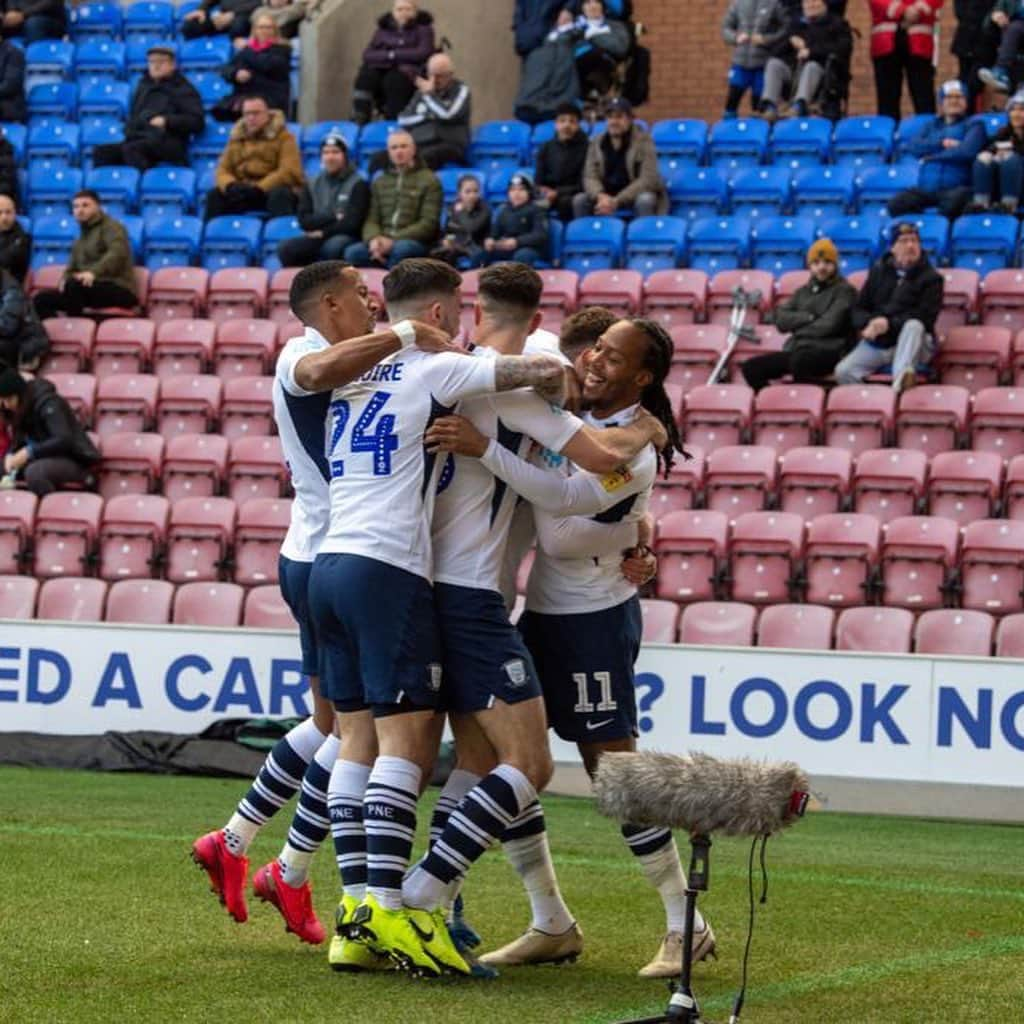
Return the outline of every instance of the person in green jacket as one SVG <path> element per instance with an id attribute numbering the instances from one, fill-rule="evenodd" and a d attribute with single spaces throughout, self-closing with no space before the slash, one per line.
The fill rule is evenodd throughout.
<path id="1" fill-rule="evenodd" d="M 417 158 L 415 142 L 406 131 L 394 131 L 388 138 L 387 150 L 390 166 L 372 182 L 370 210 L 362 229 L 362 241 L 351 245 L 345 249 L 345 260 L 355 266 L 383 266 L 392 267 L 405 258 L 425 256 L 439 236 L 443 193 L 438 177 Z"/>
<path id="2" fill-rule="evenodd" d="M 138 304 L 130 243 L 124 225 L 104 212 L 98 193 L 91 189 L 82 189 L 72 198 L 72 213 L 80 228 L 80 237 L 73 243 L 70 259 L 58 288 L 40 291 L 34 298 L 36 310 L 42 320 L 62 312 L 74 316 L 81 315 L 86 308 L 118 307 L 134 309 Z"/>
<path id="3" fill-rule="evenodd" d="M 807 258 L 810 275 L 809 280 L 775 310 L 775 326 L 781 332 L 789 334 L 782 351 L 755 356 L 745 361 L 741 367 L 744 378 L 755 391 L 788 374 L 798 383 L 817 383 L 832 373 L 834 367 L 850 348 L 853 340 L 852 311 L 857 298 L 857 290 L 839 274 L 839 254 L 831 239 L 821 238 L 810 247 Z"/>

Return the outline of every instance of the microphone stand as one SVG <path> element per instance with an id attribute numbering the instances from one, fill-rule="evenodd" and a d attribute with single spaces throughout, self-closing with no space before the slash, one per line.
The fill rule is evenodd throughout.
<path id="1" fill-rule="evenodd" d="M 665 1014 L 621 1023 L 628 1024 L 702 1024 L 699 1008 L 691 987 L 692 953 L 696 906 L 699 892 L 707 891 L 709 878 L 709 851 L 712 844 L 709 835 L 690 835 L 691 859 L 687 877 L 685 920 L 682 954 L 681 974 L 679 982 L 670 984 L 671 996 Z"/>

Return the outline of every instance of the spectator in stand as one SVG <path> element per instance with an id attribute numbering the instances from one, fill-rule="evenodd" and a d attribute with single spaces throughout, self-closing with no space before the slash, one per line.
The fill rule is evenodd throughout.
<path id="1" fill-rule="evenodd" d="M 975 102 L 983 89 L 979 76 L 980 69 L 996 62 L 999 28 L 989 18 L 996 0 L 954 0 L 954 11 L 956 26 L 951 46 L 951 52 L 959 62 L 958 77 L 968 88 L 970 109 L 975 110 Z"/>
<path id="2" fill-rule="evenodd" d="M 778 331 L 789 334 L 781 352 L 753 356 L 740 365 L 744 378 L 756 392 L 787 373 L 797 383 L 821 383 L 849 349 L 853 336 L 851 314 L 858 292 L 839 272 L 839 254 L 831 239 L 820 238 L 809 248 L 807 259 L 810 275 L 809 280 L 774 310 L 774 322 Z"/>
<path id="3" fill-rule="evenodd" d="M 990 15 L 990 21 L 1001 34 L 997 53 L 995 67 L 980 68 L 979 79 L 999 92 L 1007 93 L 1011 91 L 1014 79 L 1013 71 L 1024 43 L 1024 4 L 1019 0 L 997 0 Z"/>
<path id="4" fill-rule="evenodd" d="M 631 103 L 622 98 L 616 98 L 609 103 L 607 110 L 607 130 L 589 140 L 583 178 L 583 190 L 574 197 L 572 203 L 574 217 L 614 214 L 617 209 L 632 209 L 636 216 L 668 212 L 667 193 L 657 165 L 657 156 L 651 135 L 634 123 Z"/>
<path id="5" fill-rule="evenodd" d="M 744 95 L 749 88 L 755 110 L 760 101 L 763 88 L 765 67 L 770 50 L 786 36 L 787 22 L 784 10 L 779 0 L 731 0 L 722 23 L 722 36 L 727 45 L 734 47 L 728 80 L 728 90 L 725 108 L 725 117 L 735 117 Z"/>
<path id="6" fill-rule="evenodd" d="M 508 202 L 500 207 L 492 222 L 491 235 L 484 243 L 488 262 L 511 260 L 532 266 L 547 257 L 548 243 L 547 211 L 534 202 L 534 184 L 526 174 L 515 174 L 510 179 L 507 192 Z"/>
<path id="7" fill-rule="evenodd" d="M 1024 191 L 1024 92 L 1018 92 L 1007 103 L 1008 123 L 1001 127 L 986 148 L 978 154 L 973 166 L 972 177 L 974 197 L 966 212 L 972 213 L 988 211 L 998 195 L 1000 212 L 1016 214 Z"/>
<path id="8" fill-rule="evenodd" d="M 27 297 L 20 282 L 7 269 L 0 269 L 0 364 L 30 371 L 36 371 L 50 347 L 49 339 L 31 301 Z"/>
<path id="9" fill-rule="evenodd" d="M 900 121 L 900 99 L 905 76 L 915 114 L 934 113 L 936 109 L 934 84 L 935 78 L 934 59 L 936 20 L 945 0 L 869 0 L 872 21 L 871 36 L 871 52 L 874 68 L 878 113 Z"/>
<path id="10" fill-rule="evenodd" d="M 0 122 L 24 122 L 27 118 L 27 109 L 24 83 L 26 62 L 23 50 L 5 38 L 0 43 Z"/>
<path id="11" fill-rule="evenodd" d="M 581 129 L 579 109 L 573 104 L 565 103 L 557 108 L 555 116 L 555 136 L 540 147 L 537 153 L 535 164 L 535 182 L 540 202 L 547 206 L 563 220 L 571 220 L 573 197 L 581 191 L 588 144 L 588 138 Z"/>
<path id="12" fill-rule="evenodd" d="M 347 146 L 342 136 L 331 134 L 323 139 L 320 150 L 322 172 L 304 186 L 299 198 L 298 220 L 304 234 L 283 240 L 277 249 L 283 266 L 303 266 L 315 261 L 341 259 L 346 249 L 360 239 L 363 225 L 369 211 L 370 193 L 369 186 L 349 161 Z"/>
<path id="13" fill-rule="evenodd" d="M 65 399 L 59 395 L 51 382 L 42 378 L 26 381 L 14 367 L 0 371 L 0 409 L 12 427 L 13 447 L 3 458 L 4 476 L 20 477 L 29 491 L 41 497 L 70 485 L 95 487 L 92 469 L 100 460 L 100 454 Z"/>
<path id="14" fill-rule="evenodd" d="M 280 110 L 271 110 L 263 97 L 251 96 L 243 101 L 241 118 L 231 130 L 228 143 L 218 161 L 214 188 L 207 193 L 206 219 L 221 215 L 265 211 L 272 216 L 286 216 L 295 212 L 297 193 L 304 181 L 300 152 L 296 139 L 287 128 L 284 115 Z"/>
<path id="15" fill-rule="evenodd" d="M 0 125 L 0 193 L 9 196 L 17 206 L 19 196 L 19 189 L 17 159 L 13 146 L 3 133 Z"/>
<path id="16" fill-rule="evenodd" d="M 987 142 L 986 126 L 980 121 L 971 123 L 967 115 L 967 94 L 965 86 L 957 80 L 949 80 L 939 88 L 940 114 L 926 125 L 904 148 L 904 152 L 919 158 L 918 186 L 898 193 L 888 203 L 888 211 L 894 218 L 923 211 L 931 206 L 937 206 L 946 217 L 955 218 L 961 214 L 971 199 L 971 174 L 974 161 Z"/>
<path id="17" fill-rule="evenodd" d="M 259 5 L 261 0 L 202 0 L 200 7 L 186 15 L 181 27 L 181 34 L 186 40 L 209 35 L 226 34 L 232 39 L 247 38 L 250 34 L 252 14 Z"/>
<path id="18" fill-rule="evenodd" d="M 188 165 L 187 147 L 190 137 L 202 133 L 205 122 L 202 100 L 194 86 L 177 68 L 174 50 L 162 45 L 153 45 L 147 52 L 147 69 L 135 89 L 128 118 L 125 124 L 125 142 L 99 145 L 93 151 L 94 166 L 129 165 L 144 171 L 159 164 Z"/>
<path id="19" fill-rule="evenodd" d="M 294 39 L 298 34 L 302 20 L 313 12 L 316 0 L 307 4 L 307 0 L 268 0 L 270 1 L 254 11 L 251 19 L 253 24 L 262 16 L 270 16 L 274 21 L 281 39 Z M 245 45 L 240 40 L 236 40 L 236 45 Z"/>
<path id="20" fill-rule="evenodd" d="M 892 386 L 898 394 L 916 384 L 916 367 L 922 362 L 928 362 L 934 353 L 933 328 L 942 306 L 944 283 L 941 274 L 931 265 L 922 249 L 917 225 L 900 221 L 893 230 L 891 251 L 872 267 L 853 309 L 852 322 L 859 339 L 855 347 L 835 367 L 835 378 L 840 385 L 854 384 L 891 363 Z"/>
<path id="21" fill-rule="evenodd" d="M 362 231 L 363 241 L 350 246 L 345 252 L 345 260 L 356 266 L 394 266 L 404 258 L 425 255 L 438 238 L 443 194 L 441 184 L 434 173 L 417 157 L 416 144 L 408 132 L 397 130 L 389 136 L 387 149 L 390 165 L 372 182 L 370 211 Z"/>
<path id="22" fill-rule="evenodd" d="M 218 121 L 237 121 L 245 98 L 256 96 L 264 98 L 270 107 L 287 113 L 290 108 L 290 80 L 291 46 L 280 39 L 275 21 L 267 14 L 252 19 L 253 35 L 236 53 L 222 72 L 222 77 L 235 87 L 233 93 L 217 102 L 210 113 Z"/>
<path id="23" fill-rule="evenodd" d="M 0 267 L 10 273 L 19 281 L 24 281 L 29 265 L 31 249 L 31 239 L 17 219 L 15 201 L 8 195 L 0 193 Z"/>
<path id="24" fill-rule="evenodd" d="M 445 220 L 444 235 L 439 246 L 429 255 L 459 267 L 477 267 L 483 262 L 485 242 L 489 239 L 491 223 L 491 209 L 481 196 L 480 183 L 475 175 L 467 174 L 459 177 L 457 197 L 449 209 Z"/>
<path id="25" fill-rule="evenodd" d="M 60 39 L 67 33 L 67 18 L 64 0 L 5 0 L 2 21 L 2 32 L 5 37 L 22 36 L 26 45 L 44 39 Z"/>
<path id="26" fill-rule="evenodd" d="M 40 291 L 35 297 L 35 307 L 40 318 L 45 319 L 62 312 L 75 316 L 79 315 L 87 308 L 117 307 L 134 308 L 138 304 L 130 243 L 124 225 L 104 211 L 98 194 L 93 189 L 82 189 L 72 199 L 72 213 L 80 228 L 80 236 L 73 244 L 70 258 L 58 288 Z"/>
<path id="27" fill-rule="evenodd" d="M 580 14 L 576 17 L 566 9 L 559 14 L 556 26 L 549 35 L 550 41 L 565 33 L 575 42 L 574 57 L 582 94 L 591 99 L 597 99 L 606 95 L 610 89 L 616 67 L 628 54 L 631 42 L 629 30 L 622 21 L 607 18 L 604 0 L 583 0 Z"/>
<path id="28" fill-rule="evenodd" d="M 416 90 L 415 82 L 428 59 L 435 50 L 433 18 L 427 11 L 419 11 L 413 0 L 395 0 L 392 10 L 379 18 L 377 28 L 363 55 L 363 61 L 354 84 L 352 120 L 361 125 L 372 120 L 375 107 L 386 120 L 395 120 L 411 100 Z"/>

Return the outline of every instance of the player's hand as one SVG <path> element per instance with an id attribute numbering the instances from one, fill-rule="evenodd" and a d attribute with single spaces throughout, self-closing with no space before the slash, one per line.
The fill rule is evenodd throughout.
<path id="1" fill-rule="evenodd" d="M 433 453 L 448 452 L 476 458 L 482 457 L 487 449 L 489 441 L 470 421 L 460 416 L 454 415 L 437 419 L 423 436 L 427 451 Z"/>
<path id="2" fill-rule="evenodd" d="M 668 435 L 665 426 L 645 409 L 640 408 L 634 418 L 633 424 L 639 426 L 648 433 L 650 442 L 659 450 L 664 449 L 668 443 Z"/>
<path id="3" fill-rule="evenodd" d="M 417 348 L 429 353 L 454 352 L 462 354 L 466 354 L 464 349 L 454 343 L 448 334 L 440 328 L 423 322 L 413 320 L 409 322 L 415 327 L 416 335 L 414 343 Z"/>
<path id="4" fill-rule="evenodd" d="M 641 587 L 650 582 L 657 575 L 657 558 L 648 548 L 639 546 L 626 552 L 620 567 L 620 571 L 625 579 L 634 586 Z"/>

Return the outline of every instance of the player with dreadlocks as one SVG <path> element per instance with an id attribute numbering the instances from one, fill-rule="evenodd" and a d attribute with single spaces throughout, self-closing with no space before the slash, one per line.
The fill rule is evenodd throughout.
<path id="1" fill-rule="evenodd" d="M 616 321 L 579 360 L 586 422 L 598 429 L 625 425 L 645 410 L 664 424 L 666 439 L 657 452 L 652 445 L 609 475 L 586 474 L 562 460 L 555 471 L 543 468 L 557 462 L 546 451 L 531 465 L 453 416 L 426 437 L 429 444 L 482 459 L 491 472 L 532 503 L 537 534 L 537 554 L 529 579 L 525 612 L 518 623 L 542 683 L 550 727 L 563 739 L 575 743 L 591 776 L 605 751 L 632 751 L 638 734 L 633 670 L 643 635 L 637 588 L 621 575 L 623 552 L 636 548 L 660 461 L 667 473 L 682 445 L 664 386 L 671 362 L 672 341 L 659 323 L 639 318 Z M 480 958 L 483 963 L 508 966 L 573 958 L 582 947 L 582 939 L 558 892 L 548 854 L 540 804 L 529 806 L 504 834 L 504 844 L 536 841 L 535 857 L 514 859 L 532 903 L 533 921 L 526 933 L 506 946 Z M 639 973 L 646 978 L 678 975 L 685 910 L 685 878 L 671 831 L 624 825 L 621 834 L 664 903 L 668 928 L 656 956 Z M 694 960 L 708 956 L 716 945 L 713 931 L 703 919 L 695 920 Z"/>

